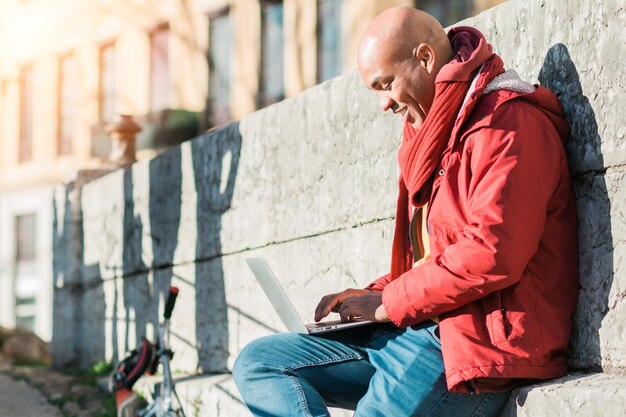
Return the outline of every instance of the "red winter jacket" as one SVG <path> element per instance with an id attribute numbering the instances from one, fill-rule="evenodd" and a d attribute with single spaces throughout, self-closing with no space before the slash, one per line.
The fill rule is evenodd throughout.
<path id="1" fill-rule="evenodd" d="M 429 205 L 428 221 L 431 258 L 390 282 L 387 274 L 371 284 L 368 288 L 383 291 L 383 303 L 392 322 L 402 328 L 439 316 L 441 341 L 448 389 L 459 392 L 492 390 L 507 379 L 548 379 L 565 375 L 567 365 L 566 353 L 571 329 L 571 315 L 576 304 L 578 255 L 575 203 L 563 143 L 569 132 L 560 104 L 553 94 L 541 87 L 528 95 L 500 89 L 483 95 L 486 77 L 480 76 L 475 89 L 462 109 L 435 179 Z"/>

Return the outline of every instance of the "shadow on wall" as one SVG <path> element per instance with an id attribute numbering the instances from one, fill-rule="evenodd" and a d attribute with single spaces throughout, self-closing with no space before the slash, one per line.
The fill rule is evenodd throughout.
<path id="1" fill-rule="evenodd" d="M 579 298 L 574 318 L 574 328 L 570 344 L 570 365 L 574 368 L 590 369 L 601 365 L 601 352 L 599 332 L 603 319 L 608 311 L 608 299 L 614 276 L 613 265 L 613 241 L 611 227 L 610 201 L 608 196 L 601 145 L 595 114 L 588 99 L 583 93 L 578 73 L 566 46 L 562 44 L 555 44 L 548 51 L 539 75 L 539 82 L 558 96 L 563 105 L 566 118 L 571 128 L 571 136 L 567 147 L 570 169 L 575 173 L 573 177 L 576 195 L 579 230 Z"/>
<path id="2" fill-rule="evenodd" d="M 135 347 L 128 344 L 132 340 L 139 341 L 142 336 L 152 337 L 146 333 L 149 316 L 148 312 L 151 304 L 150 287 L 148 280 L 148 270 L 143 260 L 143 245 L 142 240 L 144 232 L 144 226 L 140 215 L 135 213 L 135 204 L 133 171 L 132 167 L 124 170 L 123 183 L 123 205 L 122 264 L 122 290 L 123 320 L 124 324 L 122 338 L 124 343 L 122 352 L 117 352 L 118 344 L 118 308 L 113 309 L 114 316 L 111 321 L 112 331 L 113 362 L 117 362 L 119 355 Z M 115 285 L 114 294 L 115 306 L 118 306 L 119 296 L 116 290 L 119 286 Z M 132 339 L 129 335 L 134 327 L 134 334 Z"/>
<path id="3" fill-rule="evenodd" d="M 197 226 L 195 283 L 196 287 L 196 338 L 198 345 L 199 368 L 205 372 L 226 372 L 228 353 L 228 326 L 221 238 L 222 216 L 230 207 L 233 196 L 242 144 L 242 139 L 239 129 L 239 123 L 235 122 L 222 129 L 196 139 L 191 144 L 194 176 L 197 195 Z"/>
<path id="4" fill-rule="evenodd" d="M 100 277 L 100 269 L 99 264 L 86 265 L 84 261 L 83 242 L 84 238 L 80 188 L 71 183 L 65 186 L 62 208 L 55 197 L 52 203 L 53 222 L 52 227 L 53 257 L 52 263 L 53 275 L 53 312 L 52 351 L 53 363 L 56 367 L 79 366 L 85 367 L 91 365 L 91 358 L 104 358 L 105 334 L 105 299 Z"/>
<path id="5" fill-rule="evenodd" d="M 184 311 L 185 315 L 195 317 L 195 341 L 185 340 L 173 328 L 172 335 L 198 351 L 198 368 L 206 372 L 225 372 L 228 353 L 228 330 L 221 242 L 222 216 L 229 208 L 233 195 L 242 141 L 237 122 L 222 129 L 195 139 L 190 143 L 195 185 L 197 196 L 196 219 L 195 311 Z M 183 179 L 182 174 L 182 148 L 178 146 L 152 160 L 149 167 L 149 217 L 153 262 L 149 267 L 143 262 L 144 221 L 134 205 L 142 203 L 136 200 L 132 167 L 124 172 L 123 256 L 123 290 L 124 332 L 122 336 L 126 350 L 135 346 L 129 346 L 129 340 L 139 340 L 145 334 L 152 340 L 156 340 L 156 334 L 147 334 L 150 323 L 154 332 L 159 321 L 160 306 L 164 301 L 174 273 L 174 257 L 178 244 L 181 213 Z M 117 327 L 118 318 L 113 316 L 112 325 L 113 362 L 119 360 Z M 115 292 L 113 301 L 117 306 L 118 296 Z M 184 310 L 185 306 L 181 305 L 177 309 Z M 134 335 L 130 334 L 134 326 Z"/>
<path id="6" fill-rule="evenodd" d="M 149 200 L 150 230 L 152 244 L 153 262 L 153 290 L 152 294 L 153 300 L 150 317 L 155 326 L 155 332 L 152 336 L 153 340 L 157 340 L 156 327 L 159 321 L 159 305 L 165 302 L 172 279 L 173 273 L 174 256 L 178 243 L 178 235 L 181 218 L 182 184 L 182 160 L 181 147 L 177 146 L 168 151 L 164 157 L 151 160 L 149 168 L 150 178 Z"/>
<path id="7" fill-rule="evenodd" d="M 178 245 L 178 232 L 181 216 L 182 170 L 181 163 L 181 148 L 178 146 L 150 161 L 149 168 L 149 218 L 153 260 L 150 270 L 143 260 L 144 250 L 143 246 L 144 226 L 141 215 L 136 212 L 133 172 L 132 166 L 124 172 L 124 195 L 122 271 L 122 277 L 124 320 L 124 332 L 123 337 L 125 351 L 136 347 L 128 345 L 131 340 L 140 341 L 143 335 L 154 342 L 157 338 L 156 331 L 159 320 L 159 306 L 163 303 L 172 279 L 174 254 Z M 112 330 L 113 362 L 119 360 L 117 327 L 118 317 L 114 316 L 112 322 Z M 152 324 L 152 334 L 148 334 L 148 324 Z M 114 296 L 116 306 L 118 300 L 117 289 Z M 133 327 L 135 333 L 130 338 Z M 113 315 L 118 313 L 116 308 Z"/>

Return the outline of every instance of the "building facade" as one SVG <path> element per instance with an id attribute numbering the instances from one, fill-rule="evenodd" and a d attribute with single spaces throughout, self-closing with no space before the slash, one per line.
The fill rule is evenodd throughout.
<path id="1" fill-rule="evenodd" d="M 497 4 L 500 0 L 145 0 L 0 0 L 0 232 L 0 325 L 11 327 L 19 325 L 33 330 L 45 339 L 50 339 L 52 282 L 51 275 L 52 219 L 51 187 L 70 178 L 77 170 L 99 168 L 106 159 L 111 145 L 104 128 L 119 114 L 131 114 L 143 127 L 137 142 L 139 160 L 208 129 L 220 126 L 354 68 L 359 37 L 374 16 L 394 5 L 416 6 L 433 13 L 445 26 Z"/>

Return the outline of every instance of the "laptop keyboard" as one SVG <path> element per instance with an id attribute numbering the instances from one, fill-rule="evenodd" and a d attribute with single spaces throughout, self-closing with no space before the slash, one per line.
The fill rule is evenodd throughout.
<path id="1" fill-rule="evenodd" d="M 330 321 L 325 321 L 317 323 L 306 324 L 306 328 L 312 329 L 341 324 L 341 320 L 334 320 Z"/>

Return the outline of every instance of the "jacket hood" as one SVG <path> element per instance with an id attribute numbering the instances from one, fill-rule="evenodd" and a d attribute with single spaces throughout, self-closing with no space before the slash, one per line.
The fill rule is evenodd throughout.
<path id="1" fill-rule="evenodd" d="M 463 26 L 458 26 L 450 30 L 447 35 L 455 53 L 451 61 L 442 67 L 436 78 L 436 83 L 453 81 L 460 82 L 472 80 L 475 71 L 487 60 L 493 55 L 493 48 L 487 41 L 482 33 L 475 28 Z"/>
<path id="2" fill-rule="evenodd" d="M 472 112 L 482 97 L 488 94 L 500 91 L 506 92 L 498 102 L 496 108 L 512 99 L 524 100 L 543 112 L 553 124 L 562 140 L 566 142 L 569 136 L 570 130 L 564 115 L 562 105 L 556 96 L 546 88 L 539 85 L 533 85 L 520 79 L 514 70 L 505 71 L 501 60 L 498 55 L 494 54 L 480 69 L 473 79 L 473 85 L 467 95 L 466 102 L 459 114 L 459 122 L 464 121 Z"/>
<path id="3" fill-rule="evenodd" d="M 556 96 L 556 95 L 544 87 L 536 85 L 536 90 L 529 94 L 522 94 L 519 98 L 532 104 L 543 112 L 550 120 L 557 130 L 564 143 L 568 140 L 570 131 L 569 126 L 565 118 L 562 105 Z"/>
<path id="4" fill-rule="evenodd" d="M 564 141 L 569 137 L 569 129 L 568 124 L 564 118 L 562 105 L 556 96 L 544 87 L 533 85 L 521 79 L 515 70 L 507 70 L 494 78 L 485 88 L 482 94 L 484 95 L 497 90 L 505 90 L 515 92 L 520 94 L 517 98 L 524 100 L 541 110 L 551 121 Z"/>

